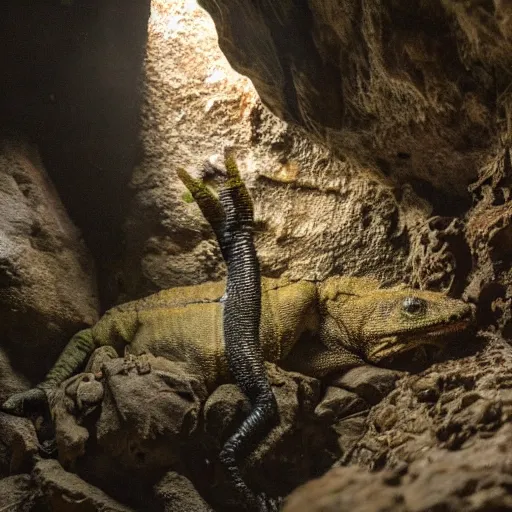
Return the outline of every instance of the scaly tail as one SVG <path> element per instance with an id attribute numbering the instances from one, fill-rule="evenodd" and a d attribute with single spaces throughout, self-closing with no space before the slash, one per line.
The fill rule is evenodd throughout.
<path id="1" fill-rule="evenodd" d="M 225 163 L 228 179 L 219 194 L 220 204 L 214 207 L 212 201 L 219 201 L 211 193 L 200 195 L 194 191 L 208 189 L 201 183 L 203 189 L 194 181 L 195 190 L 188 186 L 189 181 L 182 179 L 196 200 L 203 213 L 212 226 L 219 242 L 228 269 L 226 292 L 224 302 L 223 319 L 225 348 L 229 366 L 237 384 L 248 397 L 252 406 L 251 412 L 234 434 L 227 440 L 220 454 L 220 459 L 227 471 L 229 477 L 238 491 L 244 498 L 249 509 L 256 510 L 266 510 L 264 499 L 256 496 L 247 486 L 242 477 L 238 463 L 239 458 L 264 437 L 277 418 L 278 411 L 276 401 L 267 376 L 259 334 L 261 307 L 261 283 L 259 265 L 252 237 L 253 227 L 253 204 L 246 187 L 241 178 L 235 161 L 231 154 L 225 153 Z M 219 214 L 219 206 L 222 211 L 222 222 L 218 224 Z M 207 212 L 214 212 L 214 218 L 210 219 Z"/>
<path id="2" fill-rule="evenodd" d="M 249 194 L 241 178 L 235 160 L 228 153 L 225 157 L 225 164 L 228 175 L 227 183 L 220 192 L 219 197 L 225 212 L 225 221 L 223 242 L 226 262 L 228 268 L 226 292 L 223 317 L 225 346 L 230 369 L 238 385 L 248 397 L 252 405 L 251 412 L 234 434 L 226 442 L 220 454 L 221 461 L 225 466 L 232 481 L 253 508 L 262 509 L 263 505 L 246 486 L 239 469 L 237 459 L 246 450 L 262 439 L 277 418 L 277 404 L 267 376 L 259 333 L 261 306 L 261 283 L 259 265 L 252 235 L 253 231 L 253 205 Z"/>

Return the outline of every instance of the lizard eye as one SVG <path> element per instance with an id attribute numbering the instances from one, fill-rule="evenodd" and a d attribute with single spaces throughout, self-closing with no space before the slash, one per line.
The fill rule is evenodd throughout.
<path id="1" fill-rule="evenodd" d="M 422 299 L 415 297 L 408 297 L 404 299 L 402 306 L 404 312 L 409 315 L 415 315 L 424 314 L 426 310 L 427 306 L 426 302 Z"/>

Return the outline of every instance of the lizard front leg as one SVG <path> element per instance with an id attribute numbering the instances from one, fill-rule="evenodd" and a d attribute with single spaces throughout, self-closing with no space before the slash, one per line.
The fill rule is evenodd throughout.
<path id="1" fill-rule="evenodd" d="M 85 363 L 94 350 L 98 347 L 94 340 L 90 329 L 84 329 L 76 334 L 69 342 L 53 367 L 42 382 L 35 387 L 26 391 L 14 394 L 2 404 L 1 410 L 14 415 L 23 416 L 28 416 L 42 409 L 48 409 L 47 392 L 57 387 L 64 381 L 78 371 Z"/>

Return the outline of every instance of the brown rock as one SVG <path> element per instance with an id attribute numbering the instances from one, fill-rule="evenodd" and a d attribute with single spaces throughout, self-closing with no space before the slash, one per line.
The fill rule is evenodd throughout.
<path id="1" fill-rule="evenodd" d="M 338 387 L 328 386 L 322 400 L 315 410 L 315 414 L 320 418 L 327 421 L 334 421 L 368 409 L 368 403 L 355 393 L 349 391 Z"/>
<path id="2" fill-rule="evenodd" d="M 29 419 L 16 417 L 0 412 L 0 475 L 4 476 L 30 470 L 35 455 L 37 455 L 39 446 L 34 427 Z"/>
<path id="3" fill-rule="evenodd" d="M 125 266 L 122 278 L 125 288 L 124 297 L 132 298 L 163 288 L 219 279 L 225 274 L 217 244 L 208 226 L 175 175 L 175 169 L 182 166 L 196 171 L 204 160 L 221 152 L 224 146 L 235 146 L 241 170 L 255 200 L 257 229 L 256 243 L 263 272 L 267 275 L 285 274 L 298 279 L 322 279 L 333 273 L 378 275 L 390 281 L 400 280 L 405 264 L 406 253 L 402 244 L 406 222 L 396 194 L 386 178 L 350 160 L 336 158 L 325 148 L 308 140 L 302 132 L 280 121 L 263 108 L 251 83 L 233 71 L 218 48 L 213 24 L 206 13 L 190 2 L 154 0 L 152 4 L 145 68 L 144 100 L 141 120 L 142 160 L 135 170 L 131 181 L 134 197 L 125 225 L 126 239 Z M 417 211 L 416 220 L 426 222 L 427 210 Z"/>
<path id="4" fill-rule="evenodd" d="M 403 374 L 402 372 L 367 365 L 354 368 L 349 370 L 336 380 L 336 384 L 347 389 L 355 393 L 366 400 L 366 402 L 372 405 L 377 403 L 394 388 L 396 380 L 400 378 Z"/>
<path id="5" fill-rule="evenodd" d="M 46 502 L 54 512 L 83 512 L 98 511 L 121 512 L 134 512 L 132 509 L 117 502 L 99 489 L 87 483 L 75 474 L 65 471 L 56 460 L 41 460 L 36 465 L 33 472 L 34 481 L 45 497 Z"/>
<path id="6" fill-rule="evenodd" d="M 140 146 L 138 140 L 139 117 L 141 100 L 141 71 L 147 37 L 147 23 L 150 12 L 150 0 L 143 0 L 121 5 L 118 0 L 93 0 L 84 4 L 71 0 L 24 5 L 16 0 L 6 0 L 3 4 L 3 14 L 0 18 L 0 32 L 4 35 L 0 58 L 4 79 L 0 85 L 0 116 L 2 133 L 21 133 L 38 145 L 47 170 L 73 220 L 81 230 L 88 246 L 94 256 L 100 278 L 98 284 L 105 307 L 111 305 L 117 295 L 115 263 L 121 251 L 121 225 L 129 198 L 128 181 L 139 158 Z"/>
<path id="7" fill-rule="evenodd" d="M 28 474 L 20 474 L 1 479 L 0 482 L 0 504 L 7 512 L 25 512 L 35 510 L 41 505 L 43 500 L 41 491 L 35 486 L 31 478 Z"/>
<path id="8" fill-rule="evenodd" d="M 487 512 L 491 510 L 512 510 L 512 501 L 509 491 L 512 480 L 510 462 L 505 454 L 510 442 L 511 426 L 507 425 L 501 428 L 494 439 L 479 439 L 469 450 L 453 451 L 436 449 L 429 451 L 428 457 L 418 460 L 409 467 L 408 471 L 403 467 L 393 472 L 388 470 L 371 473 L 355 467 L 333 469 L 321 478 L 310 482 L 292 493 L 286 500 L 283 512 L 359 510 L 367 512 L 388 511 L 417 512 L 429 512 L 435 510 L 446 510 L 476 512 Z"/>
<path id="9" fill-rule="evenodd" d="M 95 322 L 97 318 L 97 302 L 92 261 L 79 233 L 68 217 L 64 208 L 42 165 L 37 149 L 22 140 L 9 139 L 0 142 L 0 231 L 3 242 L 0 248 L 0 277 L 2 289 L 0 296 L 0 317 L 2 346 L 15 368 L 35 381 L 41 380 L 71 336 L 79 329 Z"/>
<path id="10" fill-rule="evenodd" d="M 334 461 L 339 449 L 336 444 L 337 437 L 334 430 L 325 432 L 320 428 L 315 420 L 315 409 L 320 398 L 319 381 L 299 374 L 284 371 L 272 364 L 267 364 L 271 382 L 277 400 L 279 412 L 279 421 L 243 462 L 242 467 L 252 488 L 258 492 L 263 491 L 273 497 L 285 494 L 300 482 L 312 477 L 319 468 L 326 468 Z M 225 384 L 217 388 L 208 398 L 204 406 L 205 440 L 206 444 L 212 447 L 212 454 L 217 454 L 226 440 L 247 415 L 250 410 L 249 403 L 234 384 Z M 226 483 L 223 469 L 218 467 L 221 477 L 214 487 L 212 501 L 220 507 L 233 492 L 232 487 Z"/>
<path id="11" fill-rule="evenodd" d="M 393 482 L 392 473 L 385 472 L 376 474 L 372 474 L 355 467 L 335 468 L 319 479 L 311 481 L 293 493 L 286 500 L 282 512 L 337 512 L 347 510 L 355 512 L 404 512 L 408 510 L 403 502 L 403 497 L 399 489 L 389 481 Z"/>
<path id="12" fill-rule="evenodd" d="M 360 162 L 375 167 L 400 182 L 409 181 L 419 190 L 431 187 L 430 195 L 442 207 L 442 197 L 465 196 L 467 183 L 476 178 L 478 167 L 495 142 L 502 126 L 495 115 L 507 105 L 509 77 L 493 76 L 488 69 L 489 63 L 507 68 L 511 64 L 510 9 L 502 7 L 509 2 L 487 3 L 450 0 L 417 4 L 394 2 L 385 4 L 372 0 L 363 4 L 353 1 L 340 3 L 316 0 L 303 4 L 287 0 L 270 9 L 264 4 L 243 1 L 234 6 L 228 1 L 202 0 L 202 4 L 215 20 L 221 47 L 234 68 L 250 77 L 264 102 L 278 116 L 301 126 L 326 143 L 340 156 L 352 155 Z M 498 104 L 486 94 L 493 86 L 498 88 Z"/>
<path id="13" fill-rule="evenodd" d="M 158 483 L 155 487 L 155 496 L 160 502 L 163 512 L 211 512 L 212 510 L 202 498 L 191 482 L 185 477 L 174 472 L 168 472 Z"/>

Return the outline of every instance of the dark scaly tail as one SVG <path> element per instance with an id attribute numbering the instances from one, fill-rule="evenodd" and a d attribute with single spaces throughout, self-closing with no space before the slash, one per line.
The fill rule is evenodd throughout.
<path id="1" fill-rule="evenodd" d="M 228 269 L 223 318 L 225 348 L 230 370 L 239 386 L 251 402 L 252 410 L 242 424 L 223 446 L 219 457 L 227 471 L 230 479 L 250 509 L 265 509 L 263 500 L 255 496 L 243 480 L 237 460 L 259 441 L 263 438 L 277 418 L 277 404 L 267 376 L 259 334 L 261 307 L 261 283 L 259 265 L 252 237 L 253 229 L 253 205 L 249 194 L 240 176 L 235 160 L 230 154 L 226 154 L 225 161 L 228 178 L 219 195 L 224 217 L 221 226 L 218 222 L 218 208 L 213 208 L 212 201 L 218 201 L 209 191 L 200 195 L 196 192 L 202 188 L 194 181 L 195 190 L 189 189 L 198 202 L 203 213 L 212 226 L 217 237 Z M 216 211 L 213 224 L 207 215 L 208 211 Z"/>
<path id="2" fill-rule="evenodd" d="M 228 172 L 228 180 L 225 188 L 220 191 L 220 200 L 225 210 L 224 244 L 227 255 L 226 262 L 228 267 L 226 293 L 223 317 L 225 346 L 230 369 L 238 385 L 248 397 L 252 406 L 251 412 L 234 434 L 226 442 L 220 454 L 221 461 L 225 466 L 233 483 L 247 499 L 253 501 L 254 497 L 243 480 L 236 460 L 243 452 L 256 443 L 265 435 L 277 416 L 277 404 L 267 376 L 259 334 L 261 307 L 261 283 L 259 265 L 253 241 L 253 205 L 247 190 L 240 177 L 234 160 L 229 154 L 226 158 L 226 168 Z"/>

